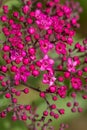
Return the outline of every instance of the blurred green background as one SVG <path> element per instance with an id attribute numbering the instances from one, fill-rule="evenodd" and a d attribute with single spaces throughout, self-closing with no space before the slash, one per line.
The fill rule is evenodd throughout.
<path id="1" fill-rule="evenodd" d="M 61 104 L 60 107 L 64 107 L 66 109 L 66 114 L 56 121 L 57 120 L 53 120 L 52 126 L 53 125 L 55 126 L 55 130 L 58 130 L 59 126 L 59 123 L 62 122 L 67 122 L 71 125 L 70 126 L 68 130 L 87 130 L 87 104 L 85 100 L 85 102 L 79 97 L 78 96 L 78 100 L 82 106 L 83 106 L 85 111 L 84 112 L 83 114 L 72 114 L 70 110 L 66 107 L 66 105 L 64 106 L 64 104 L 69 100 L 68 96 L 67 99 L 64 100 L 60 99 L 59 100 L 57 103 L 57 105 Z M 81 25 L 80 29 L 77 32 L 77 36 L 75 37 L 75 41 L 80 41 L 86 37 L 87 37 L 87 0 L 78 0 L 76 1 L 80 2 L 81 6 L 82 6 L 83 10 L 82 14 L 79 16 L 81 16 L 79 21 Z M 19 102 L 25 104 L 29 103 L 33 103 L 34 105 L 38 104 L 38 114 L 41 115 L 44 107 L 45 107 L 43 100 L 40 100 L 38 95 L 39 94 L 32 90 L 31 90 L 29 95 L 26 96 L 22 94 L 18 100 Z M 0 119 L 0 130 L 27 130 L 26 126 L 24 125 L 26 124 L 21 121 L 17 121 L 15 122 L 11 121 L 11 114 L 10 114 L 4 119 Z M 20 5 L 20 0 L 2 0 L 3 4 L 5 4 L 9 5 L 10 8 L 13 5 L 17 6 Z M 0 110 L 6 106 L 8 102 L 4 97 L 0 97 Z M 39 78 L 33 81 L 33 79 L 30 79 L 31 84 L 36 85 L 36 83 L 39 88 L 41 85 L 40 79 Z M 0 41 L 2 38 L 2 33 L 0 36 Z M 1 15 L 2 11 L 0 8 L 0 13 Z M 20 86 L 19 89 L 22 87 L 22 88 L 25 86 Z M 51 100 L 50 98 L 49 100 Z"/>

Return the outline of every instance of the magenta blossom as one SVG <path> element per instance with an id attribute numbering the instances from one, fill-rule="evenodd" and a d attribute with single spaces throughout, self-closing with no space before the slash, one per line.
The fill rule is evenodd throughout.
<path id="1" fill-rule="evenodd" d="M 82 83 L 81 79 L 76 77 L 72 77 L 71 82 L 72 87 L 76 90 L 81 90 L 82 88 Z"/>
<path id="2" fill-rule="evenodd" d="M 52 17 L 53 23 L 53 29 L 58 33 L 62 33 L 63 32 L 63 28 L 64 24 L 63 25 L 64 21 L 60 20 L 59 20 L 57 16 L 53 16 L 55 17 Z"/>
<path id="3" fill-rule="evenodd" d="M 69 72 L 75 72 L 77 70 L 75 68 L 77 64 L 77 61 L 73 61 L 73 59 L 72 58 L 68 58 L 67 64 L 67 68 Z"/>
<path id="4" fill-rule="evenodd" d="M 49 74 L 44 74 L 43 77 L 43 83 L 46 84 L 51 85 L 49 86 L 53 85 L 56 79 L 54 76 L 50 76 Z"/>
<path id="5" fill-rule="evenodd" d="M 43 75 L 43 80 L 42 80 L 44 84 L 47 84 L 51 86 L 52 85 L 53 85 L 56 79 L 54 75 L 54 73 L 52 69 L 53 68 L 48 68 L 47 71 L 48 73 Z"/>
<path id="6" fill-rule="evenodd" d="M 23 57 L 27 56 L 26 55 L 26 52 L 23 50 L 14 49 L 10 51 L 10 55 L 12 56 L 10 56 L 12 61 L 14 61 L 18 59 L 18 60 L 22 61 Z"/>
<path id="7" fill-rule="evenodd" d="M 50 51 L 53 47 L 52 43 L 51 43 L 47 40 L 40 40 L 39 42 L 41 50 L 44 54 L 48 53 L 48 51 Z"/>
<path id="8" fill-rule="evenodd" d="M 61 54 L 65 55 L 67 53 L 66 50 L 66 45 L 64 43 L 58 42 L 56 45 L 56 49 L 55 47 L 57 54 Z"/>
<path id="9" fill-rule="evenodd" d="M 54 60 L 48 57 L 48 55 L 45 55 L 43 59 L 41 61 L 40 59 L 41 65 L 41 69 L 40 67 L 41 71 L 47 70 L 47 69 L 52 67 L 54 64 Z"/>
<path id="10" fill-rule="evenodd" d="M 14 79 L 15 81 L 19 81 L 20 82 L 21 81 L 26 82 L 28 78 L 30 75 L 29 69 L 28 71 L 25 66 L 21 66 L 15 74 Z"/>
<path id="11" fill-rule="evenodd" d="M 42 13 L 40 10 L 36 10 L 35 13 L 36 22 L 39 27 L 43 29 L 47 30 L 51 27 L 52 23 L 52 22 L 51 18 Z"/>
<path id="12" fill-rule="evenodd" d="M 67 87 L 65 86 L 60 86 L 58 89 L 57 93 L 58 93 L 61 98 L 65 98 L 67 93 Z"/>

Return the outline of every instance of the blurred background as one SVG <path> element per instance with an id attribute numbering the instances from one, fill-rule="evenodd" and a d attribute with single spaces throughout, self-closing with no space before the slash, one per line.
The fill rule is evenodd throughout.
<path id="1" fill-rule="evenodd" d="M 85 110 L 83 114 L 72 114 L 70 110 L 65 106 L 66 110 L 66 115 L 62 117 L 57 121 L 54 120 L 52 124 L 53 125 L 55 126 L 55 130 L 58 130 L 59 126 L 60 121 L 61 122 L 65 122 L 70 124 L 69 125 L 70 127 L 66 130 L 87 130 L 87 104 L 85 100 L 85 102 L 78 97 L 78 100 L 84 109 Z M 80 19 L 79 21 L 81 25 L 80 29 L 78 29 L 77 34 L 76 41 L 80 41 L 86 37 L 87 37 L 87 0 L 74 0 L 80 2 L 81 6 L 82 6 L 83 10 L 82 14 L 80 15 Z M 11 114 L 10 114 L 4 119 L 0 119 L 0 130 L 27 130 L 27 127 L 26 129 L 25 123 L 24 123 L 20 121 L 13 122 L 11 119 Z M 26 96 L 22 94 L 23 95 L 18 98 L 18 100 L 19 102 L 24 104 L 31 103 L 32 103 L 34 106 L 36 102 L 37 103 L 39 104 L 38 108 L 38 110 L 39 108 L 38 113 L 41 114 L 41 110 L 42 112 L 44 106 L 44 102 L 40 101 L 39 102 L 39 98 L 38 93 L 37 93 L 32 90 L 31 90 L 29 95 Z M 13 5 L 18 6 L 19 3 L 20 5 L 20 0 L 19 1 L 17 0 L 0 0 L 0 14 L 2 14 L 2 8 L 1 10 L 2 4 L 9 5 L 10 8 Z M 0 96 L 0 111 L 7 105 L 8 101 L 2 96 L 1 98 Z M 40 77 L 39 78 L 33 81 L 32 77 L 29 82 L 33 83 L 33 85 L 38 84 L 36 85 L 41 86 Z M 67 97 L 66 101 L 59 101 L 61 102 L 61 106 L 64 106 L 65 102 L 69 101 Z M 0 35 L 0 40 L 2 39 L 2 35 Z M 22 87 L 22 88 L 25 86 L 20 86 L 19 89 Z M 33 94 L 35 96 L 32 96 L 32 92 Z"/>

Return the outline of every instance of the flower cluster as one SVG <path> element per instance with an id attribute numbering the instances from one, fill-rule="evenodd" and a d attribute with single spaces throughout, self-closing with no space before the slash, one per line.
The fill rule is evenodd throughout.
<path id="1" fill-rule="evenodd" d="M 68 102 L 66 105 L 71 108 L 71 112 L 82 112 L 82 109 L 79 104 L 76 100 L 76 95 L 83 91 L 82 96 L 83 99 L 87 99 L 87 67 L 87 39 L 83 40 L 83 44 L 79 43 L 75 43 L 73 38 L 76 32 L 76 28 L 79 28 L 80 26 L 78 22 L 79 18 L 79 14 L 82 10 L 78 2 L 71 1 L 67 1 L 63 4 L 60 4 L 60 0 L 50 0 L 44 1 L 44 5 L 36 0 L 35 2 L 31 0 L 28 0 L 23 2 L 20 12 L 16 11 L 12 12 L 11 16 L 9 16 L 10 11 L 7 5 L 3 5 L 3 14 L 0 18 L 3 25 L 2 30 L 3 34 L 5 35 L 6 39 L 4 39 L 1 48 L 1 54 L 4 61 L 3 65 L 0 65 L 0 83 L 2 87 L 0 94 L 5 94 L 6 99 L 10 99 L 10 103 L 7 108 L 0 113 L 0 117 L 2 118 L 6 117 L 7 113 L 13 111 L 12 120 L 17 120 L 17 119 L 25 121 L 29 119 L 32 123 L 28 125 L 32 130 L 36 130 L 39 126 L 42 130 L 46 130 L 46 128 L 53 129 L 49 124 L 52 120 L 52 118 L 58 119 L 62 115 L 66 113 L 64 108 L 57 107 L 56 102 L 54 102 L 63 97 L 63 101 L 69 94 L 72 98 L 74 103 Z M 22 92 L 23 93 L 28 94 L 31 88 L 32 90 L 37 91 L 42 99 L 46 102 L 47 106 L 44 110 L 41 118 L 37 113 L 38 106 L 33 110 L 32 106 L 28 105 L 18 104 L 16 96 L 20 96 Z M 31 76 L 34 79 L 42 74 L 42 83 L 47 84 L 45 88 L 40 87 L 40 89 L 36 86 L 37 87 L 32 87 L 28 80 Z M 26 86 L 23 90 L 16 90 L 20 84 Z M 66 128 L 64 124 L 62 124 L 60 130 L 64 130 Z M 48 115 L 51 117 L 46 123 L 45 120 Z M 52 98 L 53 103 L 49 102 L 49 98 Z M 66 79 L 70 83 L 66 85 Z M 37 124 L 34 127 L 33 124 Z"/>

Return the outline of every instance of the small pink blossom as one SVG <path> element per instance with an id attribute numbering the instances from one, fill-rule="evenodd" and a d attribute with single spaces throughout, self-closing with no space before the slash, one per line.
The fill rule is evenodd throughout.
<path id="1" fill-rule="evenodd" d="M 17 81 L 21 81 L 26 82 L 29 76 L 30 76 L 30 72 L 27 70 L 25 66 L 21 66 L 16 73 L 14 77 L 14 80 Z"/>
<path id="2" fill-rule="evenodd" d="M 62 33 L 63 31 L 63 25 L 64 25 L 62 20 L 60 20 L 57 16 L 53 16 L 52 19 L 53 23 L 52 24 L 54 30 L 58 33 Z"/>
<path id="3" fill-rule="evenodd" d="M 25 57 L 26 56 L 26 52 L 24 50 L 20 50 L 14 49 L 10 51 L 10 55 L 12 56 L 10 56 L 12 61 L 16 61 L 14 60 L 19 59 L 21 62 L 24 56 Z"/>
<path id="4" fill-rule="evenodd" d="M 72 58 L 68 58 L 67 64 L 67 68 L 69 72 L 75 72 L 77 70 L 75 68 L 77 64 L 77 61 L 73 61 L 73 59 Z"/>
<path id="5" fill-rule="evenodd" d="M 54 75 L 54 70 L 51 68 L 47 68 L 47 74 L 43 74 L 43 78 L 42 82 L 45 84 L 49 84 L 50 86 L 53 85 L 56 79 Z"/>
<path id="6" fill-rule="evenodd" d="M 45 55 L 43 59 L 40 60 L 41 64 L 41 68 L 40 68 L 42 71 L 47 70 L 47 69 L 52 67 L 54 64 L 54 60 L 48 57 L 48 55 Z"/>
<path id="7" fill-rule="evenodd" d="M 52 23 L 52 22 L 51 18 L 44 14 L 39 10 L 36 10 L 35 12 L 36 24 L 41 28 L 47 30 L 51 27 Z"/>
<path id="8" fill-rule="evenodd" d="M 47 40 L 40 40 L 39 42 L 41 50 L 44 54 L 49 53 L 47 52 L 53 48 L 52 42 L 51 44 L 48 40 Z"/>
<path id="9" fill-rule="evenodd" d="M 71 79 L 71 84 L 73 89 L 74 88 L 76 90 L 81 90 L 82 88 L 82 82 L 80 78 L 74 77 Z"/>
<path id="10" fill-rule="evenodd" d="M 66 45 L 63 43 L 59 42 L 56 44 L 56 48 L 55 48 L 57 53 L 60 54 L 66 55 L 64 54 L 68 53 L 66 51 Z"/>
<path id="11" fill-rule="evenodd" d="M 57 92 L 61 98 L 65 98 L 66 96 L 67 91 L 67 87 L 66 86 L 62 86 L 60 87 L 59 87 Z"/>

